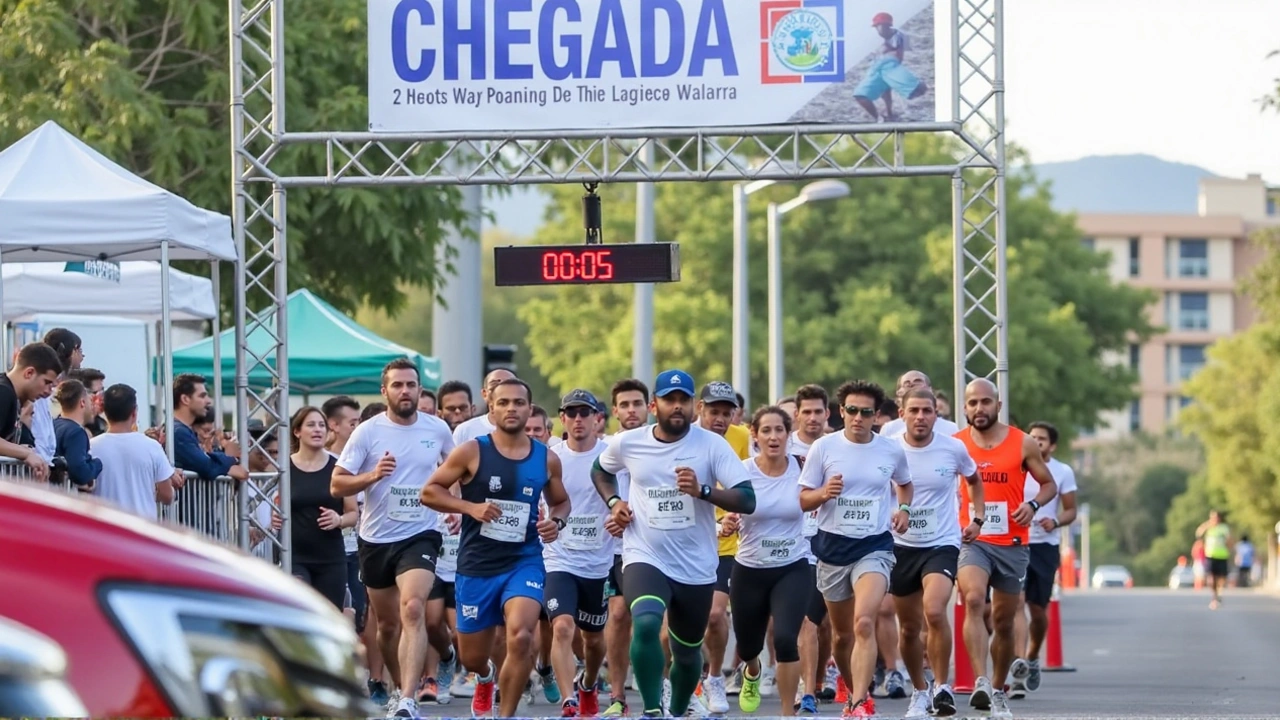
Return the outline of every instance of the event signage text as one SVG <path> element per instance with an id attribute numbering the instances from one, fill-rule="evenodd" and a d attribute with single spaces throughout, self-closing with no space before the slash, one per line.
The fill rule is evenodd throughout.
<path id="1" fill-rule="evenodd" d="M 914 81 L 923 89 L 934 82 L 932 53 L 907 53 L 898 62 L 893 43 L 915 37 L 901 28 L 905 24 L 927 35 L 925 47 L 932 49 L 933 0 L 369 0 L 369 129 L 379 132 L 453 132 L 766 125 L 793 122 L 852 123 L 860 112 L 855 90 L 880 101 L 884 92 L 908 93 L 891 99 L 909 120 L 934 120 L 931 94 L 926 107 L 909 108 Z M 897 69 L 880 81 L 886 56 Z"/>
<path id="2" fill-rule="evenodd" d="M 64 272 L 80 273 L 109 282 L 119 284 L 121 280 L 121 268 L 119 262 L 100 260 L 88 260 L 86 261 L 67 262 L 64 267 Z"/>

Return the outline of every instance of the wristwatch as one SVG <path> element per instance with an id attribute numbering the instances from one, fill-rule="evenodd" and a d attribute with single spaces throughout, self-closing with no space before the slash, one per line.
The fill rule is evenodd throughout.
<path id="1" fill-rule="evenodd" d="M 567 525 L 566 519 L 560 517 L 556 517 L 552 517 L 553 522 L 557 525 L 558 530 L 563 531 Z"/>
<path id="2" fill-rule="evenodd" d="M 1061 523 L 1060 522 L 1057 518 L 1053 518 L 1054 528 L 1055 530 L 1060 528 L 1061 527 Z"/>
<path id="3" fill-rule="evenodd" d="M 906 503 L 901 503 L 898 509 L 900 511 L 910 513 L 910 505 Z"/>
<path id="4" fill-rule="evenodd" d="M 1041 505 L 1033 499 L 1026 502 L 1033 508 L 1033 511 L 1038 511 L 1041 507 Z"/>
<path id="5" fill-rule="evenodd" d="M 606 505 L 608 509 L 612 509 L 616 504 L 622 500 L 619 495 L 614 495 L 606 501 Z"/>
<path id="6" fill-rule="evenodd" d="M 699 496 L 699 498 L 704 500 L 708 499 L 711 493 L 712 489 L 709 485 L 701 485 Z"/>
<path id="7" fill-rule="evenodd" d="M 971 522 L 976 523 L 981 528 L 985 523 L 985 519 L 981 517 L 976 517 L 976 516 L 972 518 Z"/>

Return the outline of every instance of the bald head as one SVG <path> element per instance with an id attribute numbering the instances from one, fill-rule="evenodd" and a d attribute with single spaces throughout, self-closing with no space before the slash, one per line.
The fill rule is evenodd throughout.
<path id="1" fill-rule="evenodd" d="M 979 378 L 970 382 L 965 389 L 965 412 L 968 423 L 979 432 L 984 432 L 998 426 L 998 417 L 1001 407 L 998 390 L 995 384 L 984 378 Z"/>
<path id="2" fill-rule="evenodd" d="M 988 379 L 984 378 L 979 378 L 970 382 L 965 389 L 965 395 L 966 399 L 971 397 L 978 398 L 998 398 L 998 389 L 995 384 Z"/>
<path id="3" fill-rule="evenodd" d="M 917 387 L 931 387 L 931 382 L 928 376 L 918 370 L 910 370 L 900 376 L 898 383 L 898 389 L 911 389 Z"/>
<path id="4" fill-rule="evenodd" d="M 509 370 L 505 369 L 495 369 L 485 376 L 481 390 L 482 398 L 487 402 L 490 394 L 502 381 L 516 378 L 515 374 Z"/>

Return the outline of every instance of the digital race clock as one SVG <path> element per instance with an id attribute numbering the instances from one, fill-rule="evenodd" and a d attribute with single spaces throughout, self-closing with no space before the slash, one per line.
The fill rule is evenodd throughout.
<path id="1" fill-rule="evenodd" d="M 679 245 L 674 243 L 646 243 L 642 244 L 595 244 L 564 246 L 511 246 L 494 248 L 495 284 L 499 286 L 512 286 L 619 283 L 624 284 L 674 282 L 680 279 Z"/>

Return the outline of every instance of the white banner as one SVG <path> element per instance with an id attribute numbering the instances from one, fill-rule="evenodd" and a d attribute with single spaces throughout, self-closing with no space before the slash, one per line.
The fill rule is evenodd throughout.
<path id="1" fill-rule="evenodd" d="M 369 129 L 380 132 L 451 132 L 736 126 L 796 123 L 929 122 L 934 120 L 934 0 L 369 0 Z"/>

